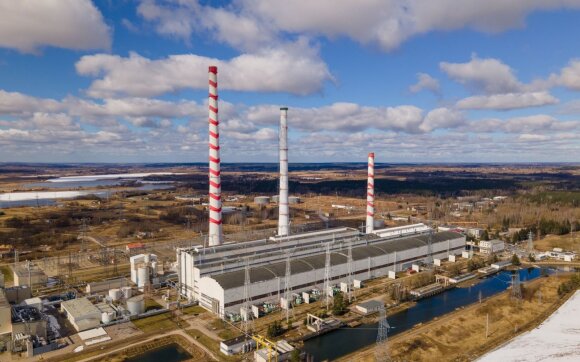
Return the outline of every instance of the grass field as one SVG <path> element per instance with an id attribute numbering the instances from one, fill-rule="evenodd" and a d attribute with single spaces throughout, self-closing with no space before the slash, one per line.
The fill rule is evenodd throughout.
<path id="1" fill-rule="evenodd" d="M 14 282 L 13 281 L 13 273 L 10 267 L 8 266 L 2 266 L 1 268 L 0 266 L 0 271 L 4 276 L 4 281 L 6 284 Z"/>
<path id="2" fill-rule="evenodd" d="M 134 325 L 141 330 L 146 333 L 151 332 L 161 332 L 170 330 L 178 328 L 178 326 L 174 320 L 172 320 L 170 312 L 161 314 L 145 318 L 138 319 L 133 321 Z"/>
<path id="3" fill-rule="evenodd" d="M 524 299 L 520 301 L 512 300 L 509 293 L 503 293 L 487 300 L 480 304 L 475 304 L 393 337 L 389 338 L 388 347 L 391 359 L 395 361 L 451 361 L 463 361 L 472 360 L 486 351 L 512 338 L 523 331 L 532 328 L 551 314 L 564 300 L 558 296 L 557 290 L 564 278 L 555 276 L 547 278 L 540 278 L 524 286 Z M 341 359 L 345 361 L 375 361 L 375 349 L 370 349 Z M 486 321 L 489 315 L 489 332 L 486 338 Z"/>
<path id="4" fill-rule="evenodd" d="M 580 254 L 580 231 L 579 231 L 564 235 L 549 235 L 542 239 L 534 242 L 536 249 L 544 251 L 551 250 L 556 247 L 561 248 L 568 251 L 574 251 Z"/>

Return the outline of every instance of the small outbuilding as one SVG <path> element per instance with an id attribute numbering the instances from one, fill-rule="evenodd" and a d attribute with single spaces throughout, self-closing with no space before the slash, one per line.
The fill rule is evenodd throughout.
<path id="1" fill-rule="evenodd" d="M 355 306 L 355 311 L 364 315 L 375 313 L 379 311 L 384 308 L 384 303 L 380 301 L 374 300 L 368 300 L 370 301 L 363 302 Z"/>

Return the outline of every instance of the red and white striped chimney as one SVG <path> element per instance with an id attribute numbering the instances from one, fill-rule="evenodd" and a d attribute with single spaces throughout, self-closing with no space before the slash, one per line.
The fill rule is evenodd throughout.
<path id="1" fill-rule="evenodd" d="M 367 192 L 367 205 L 366 228 L 366 233 L 372 233 L 374 230 L 374 153 L 368 153 L 368 169 Z"/>
<path id="2" fill-rule="evenodd" d="M 220 164 L 219 127 L 218 111 L 217 70 L 217 66 L 210 66 L 209 69 L 209 210 L 209 246 L 213 246 L 222 244 L 222 212 L 221 189 Z"/>
<path id="3" fill-rule="evenodd" d="M 280 110 L 279 148 L 279 165 L 280 171 L 279 201 L 279 212 L 278 235 L 283 236 L 289 235 L 289 211 L 288 188 L 288 155 L 287 132 L 287 116 L 288 108 L 283 106 Z"/>

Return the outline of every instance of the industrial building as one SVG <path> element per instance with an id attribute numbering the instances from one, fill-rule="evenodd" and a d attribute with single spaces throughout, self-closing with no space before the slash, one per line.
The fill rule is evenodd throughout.
<path id="1" fill-rule="evenodd" d="M 201 306 L 224 318 L 248 318 L 251 304 L 263 303 L 286 306 L 299 298 L 302 303 L 302 292 L 306 292 L 307 296 L 332 295 L 334 284 L 349 292 L 357 280 L 359 287 L 361 281 L 391 275 L 421 262 L 431 263 L 433 258 L 442 259 L 462 252 L 465 248 L 465 236 L 454 232 L 444 232 L 434 233 L 430 227 L 420 224 L 375 230 L 374 179 L 374 153 L 368 153 L 366 216 L 365 232 L 345 227 L 295 234 L 290 233 L 288 181 L 287 107 L 280 108 L 280 133 L 279 142 L 280 170 L 278 234 L 272 238 L 238 243 L 223 243 L 221 224 L 222 216 L 219 147 L 219 123 L 217 119 L 217 68 L 209 67 L 210 96 L 209 103 L 210 162 L 209 167 L 210 186 L 209 195 L 210 205 L 208 247 L 177 248 L 178 289 L 181 295 L 189 299 L 198 301 Z M 257 203 L 268 203 L 270 198 L 255 198 Z"/>
<path id="2" fill-rule="evenodd" d="M 333 243 L 331 239 L 320 239 L 319 243 L 305 250 L 312 252 L 292 255 L 290 262 L 289 290 L 293 293 L 323 288 L 326 270 L 326 252 L 313 252 L 328 245 L 330 249 L 330 264 L 328 280 L 333 284 L 348 283 L 349 279 L 365 280 L 387 276 L 389 271 L 404 271 L 414 263 L 427 261 L 429 257 L 446 258 L 449 254 L 464 250 L 465 240 L 463 236 L 452 232 L 443 232 L 431 235 L 425 234 L 395 239 L 369 238 L 352 239 Z M 200 305 L 221 316 L 239 313 L 240 307 L 244 302 L 245 268 L 236 270 L 204 276 L 199 279 L 198 292 Z M 249 269 L 249 300 L 253 303 L 272 301 L 278 303 L 285 290 L 286 272 L 285 254 L 270 247 L 269 253 L 265 253 L 273 258 L 277 253 L 281 260 L 251 265 Z M 351 251 L 352 259 L 349 266 L 349 247 Z M 296 250 L 302 245 L 295 242 Z M 348 273 L 349 268 L 352 272 Z"/>
<path id="3" fill-rule="evenodd" d="M 131 281 L 136 284 L 139 289 L 142 290 L 149 285 L 153 284 L 157 284 L 153 279 L 157 276 L 158 260 L 156 254 L 141 254 L 130 257 L 130 261 Z"/>
<path id="4" fill-rule="evenodd" d="M 0 347 L 4 347 L 11 339 L 12 330 L 11 315 L 11 306 L 9 303 L 3 290 L 0 289 L 0 343 L 4 345 Z"/>
<path id="5" fill-rule="evenodd" d="M 61 309 L 66 314 L 67 318 L 74 328 L 78 332 L 98 327 L 100 324 L 102 316 L 101 312 L 88 298 L 80 298 L 62 302 Z"/>
<path id="6" fill-rule="evenodd" d="M 479 244 L 479 248 L 481 253 L 484 254 L 491 254 L 504 251 L 505 249 L 505 245 L 504 241 L 495 239 L 495 240 L 484 241 L 484 240 L 480 241 Z"/>
<path id="7" fill-rule="evenodd" d="M 21 286 L 26 285 L 32 287 L 42 286 L 46 286 L 48 280 L 48 276 L 44 272 L 43 270 L 34 264 L 28 262 L 26 263 L 12 266 L 14 282 L 14 286 Z"/>

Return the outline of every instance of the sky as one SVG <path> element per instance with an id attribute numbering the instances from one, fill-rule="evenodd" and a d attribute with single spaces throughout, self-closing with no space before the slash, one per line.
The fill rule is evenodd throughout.
<path id="1" fill-rule="evenodd" d="M 376 152 L 376 163 L 485 162 L 580 162 L 580 0 L 355 0 L 245 0 L 223 1 L 177 0 L 0 0 L 0 162 L 205 162 L 208 158 L 208 65 L 218 65 L 221 162 L 273 162 L 277 161 L 279 108 L 288 106 L 289 162 L 366 162 L 367 152 Z"/>

